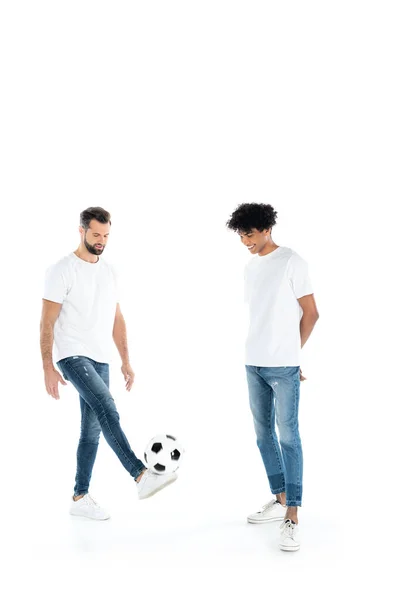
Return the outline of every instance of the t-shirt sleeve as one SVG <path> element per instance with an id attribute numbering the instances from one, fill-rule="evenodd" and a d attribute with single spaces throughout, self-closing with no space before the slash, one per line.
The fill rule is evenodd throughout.
<path id="1" fill-rule="evenodd" d="M 289 259 L 288 268 L 288 275 L 291 286 L 297 299 L 307 295 L 313 294 L 313 287 L 310 278 L 307 262 L 297 254 L 293 254 Z"/>
<path id="2" fill-rule="evenodd" d="M 51 266 L 46 270 L 45 277 L 43 298 L 58 303 L 63 303 L 67 294 L 67 287 L 66 278 L 61 265 L 57 264 Z"/>

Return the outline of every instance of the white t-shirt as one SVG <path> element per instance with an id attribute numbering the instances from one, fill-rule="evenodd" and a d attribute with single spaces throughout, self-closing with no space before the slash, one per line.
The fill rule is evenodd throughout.
<path id="1" fill-rule="evenodd" d="M 245 267 L 245 301 L 249 303 L 249 328 L 246 342 L 245 361 L 247 365 L 264 367 L 299 366 L 301 345 L 300 330 L 300 322 L 303 312 L 297 299 L 313 293 L 306 261 L 288 247 L 280 246 L 272 252 L 264 256 L 255 255 Z"/>
<path id="2" fill-rule="evenodd" d="M 58 303 L 62 303 L 62 307 L 54 328 L 54 340 L 53 357 L 54 363 L 69 356 L 80 355 L 88 357 L 98 362 L 109 363 L 112 355 L 113 340 L 112 334 L 118 298 L 116 269 L 99 256 L 98 263 L 90 263 L 78 257 L 72 252 L 47 269 L 45 277 L 44 293 L 43 298 Z"/>

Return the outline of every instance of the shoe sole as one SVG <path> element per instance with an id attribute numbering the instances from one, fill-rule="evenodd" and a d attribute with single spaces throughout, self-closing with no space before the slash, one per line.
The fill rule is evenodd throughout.
<path id="1" fill-rule="evenodd" d="M 143 496 L 139 497 L 139 501 L 140 500 L 146 499 L 153 496 L 160 491 L 176 481 L 177 479 L 177 477 L 173 478 L 175 479 L 171 479 L 166 482 L 161 486 L 152 491 L 148 494 L 145 496 Z"/>
<path id="2" fill-rule="evenodd" d="M 287 551 L 291 552 L 298 551 L 300 549 L 300 545 L 298 546 L 292 547 L 288 547 L 280 545 L 281 546 L 279 546 L 282 551 Z"/>
<path id="3" fill-rule="evenodd" d="M 284 517 L 278 517 L 261 520 L 251 519 L 249 516 L 247 519 L 248 523 L 255 524 L 263 524 L 276 521 L 283 521 L 284 519 Z"/>
<path id="4" fill-rule="evenodd" d="M 70 512 L 69 514 L 74 517 L 86 519 L 100 521 L 109 520 L 110 518 L 110 516 L 105 517 L 100 519 L 98 518 L 90 517 L 86 515 L 82 515 L 73 513 Z"/>

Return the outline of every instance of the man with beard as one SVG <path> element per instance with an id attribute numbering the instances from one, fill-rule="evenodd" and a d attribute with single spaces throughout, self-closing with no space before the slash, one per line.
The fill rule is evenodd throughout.
<path id="1" fill-rule="evenodd" d="M 89 485 L 96 456 L 101 432 L 125 468 L 136 481 L 139 499 L 148 498 L 176 480 L 177 474 L 164 475 L 149 471 L 134 453 L 120 425 L 118 412 L 109 388 L 109 366 L 113 340 L 116 345 L 122 360 L 121 370 L 126 382 L 126 390 L 130 391 L 134 381 L 134 373 L 130 364 L 125 323 L 118 300 L 118 293 L 115 269 L 105 261 L 102 255 L 107 245 L 111 226 L 111 215 L 101 207 L 91 207 L 81 213 L 79 230 L 81 239 L 78 248 L 48 268 L 46 272 L 40 328 L 40 340 L 46 390 L 54 399 L 59 399 L 58 384 L 66 385 L 66 380 L 71 382 L 79 393 L 81 412 L 81 430 L 77 453 L 77 466 L 74 492 L 69 514 L 102 520 L 110 518 L 108 512 L 99 506 L 89 493 Z M 55 368 L 53 362 L 53 343 L 55 352 L 54 360 L 63 376 Z"/>

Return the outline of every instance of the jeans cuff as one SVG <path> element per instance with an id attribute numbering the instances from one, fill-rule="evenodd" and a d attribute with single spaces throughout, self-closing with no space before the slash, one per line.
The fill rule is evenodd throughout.
<path id="1" fill-rule="evenodd" d="M 280 487 L 282 488 L 278 488 L 273 490 L 271 488 L 271 493 L 275 495 L 280 493 L 285 492 L 285 487 Z"/>
<path id="2" fill-rule="evenodd" d="M 132 473 L 131 474 L 135 481 L 136 480 L 142 472 L 146 470 L 149 467 L 146 467 L 142 462 L 142 466 L 140 467 L 139 468 L 135 473 L 136 474 Z"/>

